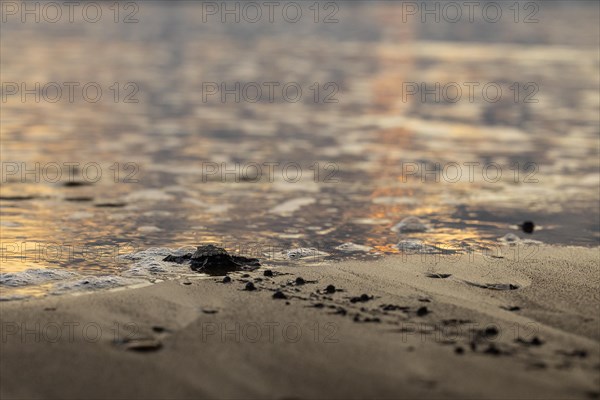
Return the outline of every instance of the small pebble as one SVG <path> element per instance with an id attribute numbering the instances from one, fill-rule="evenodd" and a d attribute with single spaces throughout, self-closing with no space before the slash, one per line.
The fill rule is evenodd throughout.
<path id="1" fill-rule="evenodd" d="M 539 346 L 543 344 L 544 342 L 536 336 L 530 341 L 531 346 L 532 345 L 535 346 Z"/>
<path id="2" fill-rule="evenodd" d="M 162 348 L 162 344 L 159 340 L 151 338 L 144 338 L 140 339 L 127 339 L 123 340 L 120 344 L 122 345 L 124 349 L 131 351 L 142 352 L 149 352 L 156 351 Z"/>
<path id="3" fill-rule="evenodd" d="M 366 302 L 374 298 L 373 297 L 366 294 L 363 294 L 359 297 L 354 297 L 350 299 L 351 303 L 362 302 Z"/>
<path id="4" fill-rule="evenodd" d="M 272 297 L 275 299 L 287 299 L 287 297 L 283 292 L 279 291 L 278 291 L 274 293 Z"/>
<path id="5" fill-rule="evenodd" d="M 544 344 L 544 341 L 539 338 L 540 337 L 535 336 L 529 341 L 524 339 L 518 338 L 515 341 L 524 345 L 529 346 L 540 346 Z"/>
<path id="6" fill-rule="evenodd" d="M 301 277 L 297 277 L 295 281 L 296 285 L 304 285 L 306 283 L 304 279 Z"/>
<path id="7" fill-rule="evenodd" d="M 331 294 L 336 292 L 336 289 L 334 285 L 328 285 L 325 290 L 326 293 Z"/>
<path id="8" fill-rule="evenodd" d="M 484 336 L 488 338 L 497 336 L 499 332 L 497 328 L 495 327 L 487 327 L 484 332 Z"/>
<path id="9" fill-rule="evenodd" d="M 248 282 L 247 284 L 246 282 L 245 289 L 243 290 L 249 291 L 253 291 L 257 290 L 255 286 L 252 282 Z"/>
<path id="10" fill-rule="evenodd" d="M 455 349 L 455 353 L 458 354 L 464 354 L 464 349 L 461 347 L 456 347 Z"/>
<path id="11" fill-rule="evenodd" d="M 347 311 L 342 307 L 338 307 L 334 313 L 332 314 L 343 315 L 347 315 Z"/>
<path id="12" fill-rule="evenodd" d="M 485 349 L 484 353 L 487 354 L 498 356 L 502 354 L 502 353 L 494 344 L 490 344 L 486 350 Z"/>
<path id="13" fill-rule="evenodd" d="M 222 281 L 224 283 L 229 283 L 231 282 L 231 278 L 229 276 L 225 276 Z"/>
<path id="14" fill-rule="evenodd" d="M 532 234 L 533 233 L 535 228 L 535 224 L 531 221 L 525 221 L 520 226 L 524 233 Z"/>
<path id="15" fill-rule="evenodd" d="M 273 271 L 271 270 L 265 270 L 263 274 L 266 277 L 273 277 Z"/>
<path id="16" fill-rule="evenodd" d="M 429 312 L 428 308 L 426 307 L 420 307 L 417 311 L 417 316 L 424 316 L 428 314 Z"/>

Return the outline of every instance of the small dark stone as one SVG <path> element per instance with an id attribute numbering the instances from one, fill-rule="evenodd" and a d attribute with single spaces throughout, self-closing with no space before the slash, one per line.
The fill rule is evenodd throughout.
<path id="1" fill-rule="evenodd" d="M 464 350 L 461 346 L 455 348 L 455 352 L 456 354 L 460 354 L 460 355 L 464 354 Z"/>
<path id="2" fill-rule="evenodd" d="M 224 283 L 229 283 L 233 280 L 228 276 L 225 276 L 222 281 Z"/>
<path id="3" fill-rule="evenodd" d="M 531 221 L 525 221 L 520 226 L 524 233 L 532 234 L 533 233 L 535 228 L 535 224 Z"/>
<path id="4" fill-rule="evenodd" d="M 87 186 L 92 184 L 90 182 L 82 181 L 70 181 L 63 183 L 64 188 L 65 187 L 72 187 Z"/>
<path id="5" fill-rule="evenodd" d="M 102 208 L 119 208 L 124 207 L 128 204 L 120 202 L 119 202 L 109 202 L 105 203 L 98 203 L 94 205 L 95 207 Z"/>
<path id="6" fill-rule="evenodd" d="M 499 332 L 497 328 L 495 327 L 487 327 L 483 333 L 484 336 L 488 338 L 492 338 L 497 336 Z"/>
<path id="7" fill-rule="evenodd" d="M 486 354 L 488 354 L 498 356 L 502 354 L 502 353 L 494 344 L 490 344 L 484 352 Z"/>
<path id="8" fill-rule="evenodd" d="M 245 285 L 245 289 L 243 290 L 249 291 L 253 291 L 257 290 L 255 286 L 252 282 L 249 282 Z"/>
<path id="9" fill-rule="evenodd" d="M 453 275 L 449 274 L 439 273 L 426 273 L 425 276 L 429 278 L 440 279 L 445 279 Z"/>
<path id="10" fill-rule="evenodd" d="M 263 274 L 266 277 L 273 277 L 274 275 L 273 276 L 273 271 L 271 270 L 265 270 Z"/>
<path id="11" fill-rule="evenodd" d="M 297 277 L 295 281 L 295 284 L 298 285 L 303 285 L 307 282 L 301 277 Z"/>
<path id="12" fill-rule="evenodd" d="M 536 336 L 530 341 L 531 346 L 532 345 L 535 346 L 539 346 L 543 344 L 544 343 L 541 339 Z"/>
<path id="13" fill-rule="evenodd" d="M 152 330 L 157 333 L 162 333 L 166 331 L 166 328 L 165 328 L 161 326 L 154 326 L 153 325 Z"/>
<path id="14" fill-rule="evenodd" d="M 428 314 L 429 312 L 428 308 L 424 306 L 425 307 L 420 307 L 417 311 L 417 316 L 424 316 Z"/>
<path id="15" fill-rule="evenodd" d="M 191 282 L 183 282 L 183 285 L 191 285 Z"/>
<path id="16" fill-rule="evenodd" d="M 326 306 L 322 303 L 316 303 L 312 305 L 312 307 L 317 308 L 323 308 Z"/>
<path id="17" fill-rule="evenodd" d="M 275 299 L 287 299 L 287 297 L 283 292 L 279 291 L 278 291 L 274 293 L 272 297 Z"/>
<path id="18" fill-rule="evenodd" d="M 248 274 L 244 274 L 240 277 L 244 278 L 248 278 L 251 276 Z"/>
<path id="19" fill-rule="evenodd" d="M 364 302 L 366 302 L 374 298 L 373 297 L 366 294 L 362 294 L 362 295 L 358 297 L 354 297 L 350 299 L 351 303 Z"/>
<path id="20" fill-rule="evenodd" d="M 325 290 L 326 293 L 331 294 L 336 292 L 336 289 L 334 285 L 328 285 Z"/>
<path id="21" fill-rule="evenodd" d="M 151 338 L 130 339 L 128 338 L 121 341 L 117 341 L 116 344 L 120 345 L 126 350 L 140 352 L 150 352 L 159 350 L 162 348 L 162 344 L 159 340 Z"/>
<path id="22" fill-rule="evenodd" d="M 341 315 L 347 315 L 347 310 L 342 307 L 338 307 L 334 313 L 332 314 Z"/>

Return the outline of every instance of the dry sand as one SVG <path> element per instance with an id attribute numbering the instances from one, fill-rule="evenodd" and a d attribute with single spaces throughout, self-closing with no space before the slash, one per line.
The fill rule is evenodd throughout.
<path id="1" fill-rule="evenodd" d="M 158 398 L 263 398 L 286 399 L 317 398 L 438 398 L 543 399 L 598 398 L 600 390 L 600 361 L 599 298 L 600 276 L 598 248 L 519 247 L 519 256 L 508 246 L 503 258 L 471 257 L 391 256 L 372 262 L 353 261 L 315 265 L 296 263 L 275 268 L 275 277 L 265 278 L 262 267 L 245 278 L 234 274 L 232 283 L 222 283 L 220 278 L 168 281 L 142 288 L 75 296 L 69 295 L 1 304 L 2 334 L 0 365 L 1 398 Z M 272 299 L 275 289 L 280 289 L 289 299 Z M 350 299 L 363 294 L 375 297 L 364 302 Z M 344 291 L 323 293 L 329 283 Z M 242 290 L 251 279 L 259 290 Z M 514 288 L 506 291 L 483 287 L 488 284 L 498 284 L 497 288 Z M 300 276 L 307 281 L 303 286 L 293 282 Z"/>

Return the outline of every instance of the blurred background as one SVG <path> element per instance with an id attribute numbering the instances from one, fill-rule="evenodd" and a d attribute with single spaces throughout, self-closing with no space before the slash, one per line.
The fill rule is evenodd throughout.
<path id="1" fill-rule="evenodd" d="M 0 35 L 2 96 L 1 111 L 1 146 L 2 174 L 0 204 L 3 273 L 54 266 L 110 274 L 122 267 L 114 255 L 155 246 L 175 248 L 209 242 L 220 243 L 232 251 L 260 254 L 267 248 L 315 247 L 337 258 L 359 256 L 346 251 L 350 242 L 373 248 L 359 257 L 397 252 L 398 234 L 390 229 L 406 216 L 418 216 L 430 226 L 428 231 L 403 236 L 459 252 L 478 251 L 496 245 L 507 233 L 551 244 L 597 246 L 599 237 L 599 4 L 595 1 L 477 2 L 472 10 L 460 2 L 282 2 L 272 10 L 264 3 L 168 1 L 84 2 L 72 11 L 60 5 L 60 17 L 48 2 L 3 2 Z M 518 224 L 531 219 L 538 228 L 531 236 L 518 230 Z"/>

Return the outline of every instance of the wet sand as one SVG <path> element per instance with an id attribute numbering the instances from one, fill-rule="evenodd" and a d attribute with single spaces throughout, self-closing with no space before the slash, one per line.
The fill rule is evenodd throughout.
<path id="1" fill-rule="evenodd" d="M 430 255 L 389 256 L 373 261 L 308 264 L 299 261 L 273 268 L 273 277 L 264 276 L 265 267 L 248 274 L 234 274 L 228 284 L 217 277 L 166 281 L 142 288 L 100 292 L 81 296 L 66 295 L 0 304 L 2 324 L 1 393 L 2 399 L 29 398 L 354 398 L 449 398 L 532 399 L 599 398 L 600 355 L 598 249 L 542 246 L 532 249 L 506 246 L 503 258 L 466 255 L 434 258 Z M 257 290 L 244 290 L 251 281 Z"/>

